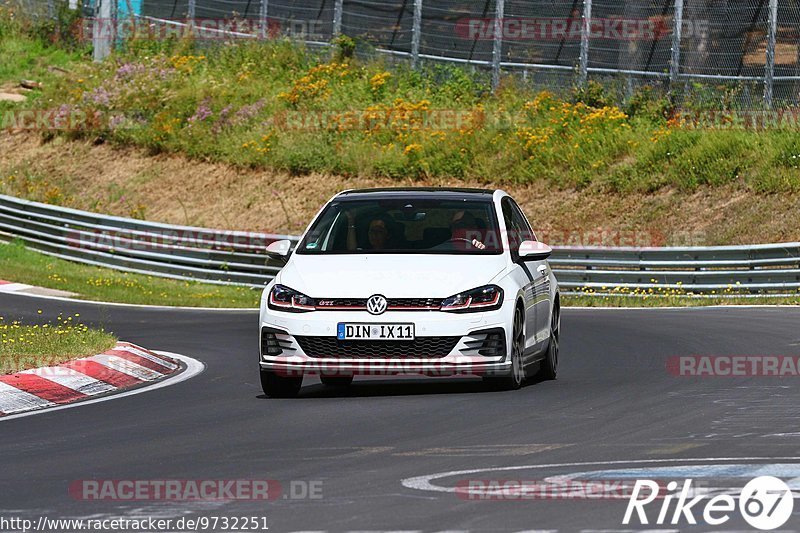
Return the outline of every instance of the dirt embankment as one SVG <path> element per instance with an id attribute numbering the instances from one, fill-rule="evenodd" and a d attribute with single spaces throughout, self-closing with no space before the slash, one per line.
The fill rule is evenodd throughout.
<path id="1" fill-rule="evenodd" d="M 192 160 L 180 155 L 163 154 L 152 156 L 141 150 L 57 138 L 45 144 L 38 135 L 23 133 L 0 133 L 0 192 L 93 211 L 186 225 L 295 234 L 301 232 L 320 207 L 336 192 L 350 188 L 413 186 L 464 186 L 504 188 L 520 202 L 543 240 L 555 244 L 660 246 L 667 245 L 741 244 L 800 240 L 800 195 L 760 195 L 735 187 L 704 188 L 691 193 L 667 189 L 654 194 L 610 194 L 597 190 L 557 190 L 544 183 L 522 186 L 498 181 L 428 180 L 401 181 L 384 178 L 369 179 L 317 174 L 298 176 L 279 172 L 236 168 L 229 165 Z"/>

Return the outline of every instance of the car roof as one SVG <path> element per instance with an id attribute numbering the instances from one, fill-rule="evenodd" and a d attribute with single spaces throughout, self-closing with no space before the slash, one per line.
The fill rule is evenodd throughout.
<path id="1" fill-rule="evenodd" d="M 489 189 L 468 188 L 410 187 L 399 187 L 397 188 L 381 188 L 350 190 L 343 192 L 336 196 L 336 200 L 375 199 L 408 198 L 443 199 L 462 199 L 471 197 L 475 199 L 491 200 L 496 191 Z"/>

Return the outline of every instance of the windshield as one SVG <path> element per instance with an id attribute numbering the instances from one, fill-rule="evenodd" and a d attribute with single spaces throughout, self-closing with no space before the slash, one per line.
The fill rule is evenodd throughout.
<path id="1" fill-rule="evenodd" d="M 493 204 L 489 201 L 420 199 L 394 199 L 379 200 L 346 200 L 332 202 L 315 222 L 297 249 L 298 254 L 343 254 L 352 253 L 397 254 L 472 254 L 481 255 L 502 253 L 502 246 Z"/>

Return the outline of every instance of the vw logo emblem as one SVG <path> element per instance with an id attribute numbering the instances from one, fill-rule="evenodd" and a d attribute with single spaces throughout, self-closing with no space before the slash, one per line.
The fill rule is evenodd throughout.
<path id="1" fill-rule="evenodd" d="M 370 314 L 375 315 L 380 315 L 384 313 L 387 309 L 387 301 L 385 297 L 380 295 L 374 295 L 368 299 L 367 304 L 367 310 Z"/>

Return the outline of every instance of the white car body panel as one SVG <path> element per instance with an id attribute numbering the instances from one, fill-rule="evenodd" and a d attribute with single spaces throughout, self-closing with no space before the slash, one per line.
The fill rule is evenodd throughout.
<path id="1" fill-rule="evenodd" d="M 440 374 L 460 373 L 481 375 L 502 374 L 510 370 L 509 356 L 491 357 L 475 356 L 465 348 L 472 332 L 503 328 L 506 346 L 511 346 L 514 309 L 520 303 L 525 307 L 525 364 L 532 364 L 541 359 L 548 344 L 553 303 L 558 297 L 557 282 L 546 261 L 512 261 L 501 206 L 505 191 L 495 191 L 492 197 L 505 252 L 497 255 L 376 254 L 362 253 L 319 255 L 293 254 L 275 279 L 266 287 L 261 300 L 260 327 L 278 330 L 282 344 L 290 348 L 278 356 L 261 355 L 259 360 L 262 371 L 319 374 L 343 372 L 358 374 L 380 373 L 399 374 L 409 373 Z M 376 324 L 395 323 L 414 323 L 417 337 L 463 337 L 446 356 L 433 358 L 348 358 L 337 354 L 333 357 L 310 357 L 303 352 L 295 337 L 335 337 L 339 322 Z M 492 284 L 504 290 L 503 306 L 496 310 L 463 314 L 438 311 L 388 311 L 378 316 L 362 311 L 319 310 L 306 313 L 293 313 L 269 308 L 267 304 L 270 292 L 277 283 L 318 299 L 352 298 L 365 299 L 377 294 L 389 298 L 446 298 L 461 292 Z"/>
<path id="2" fill-rule="evenodd" d="M 293 288 L 302 286 L 301 292 L 312 297 L 339 298 L 352 298 L 367 297 L 378 294 L 391 298 L 409 298 L 418 297 L 445 298 L 489 283 L 507 267 L 506 257 L 499 255 L 470 257 L 466 262 L 463 257 L 451 255 L 360 255 L 303 256 L 300 261 L 290 261 L 277 277 L 277 283 Z"/>

